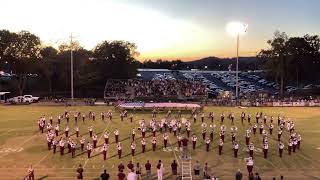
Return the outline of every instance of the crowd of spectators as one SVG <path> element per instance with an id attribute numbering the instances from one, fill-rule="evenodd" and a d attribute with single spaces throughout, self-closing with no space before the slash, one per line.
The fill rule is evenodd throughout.
<path id="1" fill-rule="evenodd" d="M 106 98 L 134 98 L 155 97 L 171 97 L 184 98 L 202 96 L 206 96 L 206 89 L 204 85 L 200 81 L 184 80 L 167 80 L 164 79 L 160 80 L 152 80 L 148 81 L 144 80 L 124 80 L 114 81 L 107 82 L 105 93 Z"/>

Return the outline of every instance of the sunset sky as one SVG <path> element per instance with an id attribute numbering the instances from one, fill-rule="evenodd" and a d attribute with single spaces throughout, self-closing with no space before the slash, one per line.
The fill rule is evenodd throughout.
<path id="1" fill-rule="evenodd" d="M 45 45 L 54 45 L 68 41 L 71 32 L 85 48 L 91 49 L 98 43 L 104 40 L 126 40 L 136 43 L 141 54 L 138 60 L 151 59 L 180 59 L 187 60 L 210 56 L 227 57 L 235 56 L 236 38 L 227 33 L 226 27 L 229 22 L 238 21 L 249 24 L 248 32 L 240 38 L 240 56 L 253 56 L 262 48 L 266 47 L 266 41 L 272 37 L 275 30 L 285 31 L 290 36 L 301 36 L 305 34 L 320 34 L 320 25 L 319 21 L 320 13 L 320 0 L 314 0 L 53 0 L 1 0 L 0 23 L 0 28 L 12 31 L 28 30 L 40 37 Z"/>

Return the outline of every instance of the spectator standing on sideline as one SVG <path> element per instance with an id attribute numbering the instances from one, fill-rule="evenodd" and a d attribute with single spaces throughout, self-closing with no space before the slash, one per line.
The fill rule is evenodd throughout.
<path id="1" fill-rule="evenodd" d="M 145 163 L 146 175 L 147 179 L 151 179 L 151 165 L 148 159 L 146 165 Z"/>
<path id="2" fill-rule="evenodd" d="M 157 166 L 157 176 L 158 180 L 163 180 L 163 170 L 164 172 L 163 166 L 163 162 L 162 164 L 161 160 L 159 160 Z"/>
<path id="3" fill-rule="evenodd" d="M 242 180 L 242 176 L 243 176 L 239 168 L 238 171 L 237 171 L 235 176 L 236 178 L 236 180 Z"/>
<path id="4" fill-rule="evenodd" d="M 141 179 L 141 171 L 142 169 L 140 163 L 138 162 L 136 166 L 136 171 L 137 179 L 141 180 L 139 179 Z"/>
<path id="5" fill-rule="evenodd" d="M 77 171 L 77 179 L 83 179 L 83 175 L 84 169 L 83 169 L 81 164 L 79 164 L 79 166 L 76 171 Z"/>
<path id="6" fill-rule="evenodd" d="M 260 178 L 259 173 L 256 172 L 255 175 L 255 179 L 253 180 L 261 180 L 261 176 Z"/>
<path id="7" fill-rule="evenodd" d="M 203 171 L 204 178 L 206 178 L 208 174 L 208 170 L 209 170 L 207 162 L 206 162 L 204 166 Z"/>
<path id="8" fill-rule="evenodd" d="M 105 172 L 100 175 L 101 179 L 102 180 L 109 180 L 110 176 L 106 171 L 106 170 L 103 171 Z"/>
<path id="9" fill-rule="evenodd" d="M 125 180 L 125 176 L 126 177 L 124 173 L 123 174 L 123 169 L 121 169 L 117 175 L 118 176 L 118 180 Z"/>
<path id="10" fill-rule="evenodd" d="M 194 178 L 199 179 L 200 174 L 201 166 L 197 160 L 193 167 L 194 171 L 194 175 L 197 176 Z"/>
<path id="11" fill-rule="evenodd" d="M 130 171 L 127 176 L 127 180 L 136 180 L 137 178 L 137 176 L 133 169 L 131 169 L 131 173 Z"/>
<path id="12" fill-rule="evenodd" d="M 177 169 L 178 165 L 174 159 L 171 165 L 172 173 L 172 174 L 174 177 L 175 179 L 177 175 Z"/>
<path id="13" fill-rule="evenodd" d="M 254 178 L 255 178 L 253 173 L 251 172 L 250 171 L 248 179 L 250 180 L 254 180 Z"/>

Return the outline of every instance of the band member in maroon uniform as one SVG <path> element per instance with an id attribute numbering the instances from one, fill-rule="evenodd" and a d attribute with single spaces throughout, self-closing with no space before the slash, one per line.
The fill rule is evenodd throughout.
<path id="1" fill-rule="evenodd" d="M 211 119 L 211 123 L 213 123 L 214 119 L 214 113 L 212 111 L 209 115 L 210 119 Z"/>
<path id="2" fill-rule="evenodd" d="M 251 122 L 251 115 L 249 114 L 248 113 L 247 118 L 248 124 L 252 123 Z"/>
<path id="3" fill-rule="evenodd" d="M 178 147 L 181 148 L 182 138 L 183 137 L 179 134 L 177 137 L 177 139 Z"/>
<path id="4" fill-rule="evenodd" d="M 230 118 L 233 124 L 234 120 L 234 114 L 232 113 L 230 117 Z"/>
<path id="5" fill-rule="evenodd" d="M 264 158 L 266 159 L 267 158 L 268 150 L 268 145 L 266 142 L 264 145 L 263 143 L 263 148 Z"/>
<path id="6" fill-rule="evenodd" d="M 196 146 L 197 137 L 194 133 L 192 136 L 192 144 L 193 150 L 194 150 Z"/>
<path id="7" fill-rule="evenodd" d="M 241 120 L 242 124 L 243 124 L 245 117 L 245 113 L 243 111 L 241 114 Z"/>
<path id="8" fill-rule="evenodd" d="M 92 112 L 92 119 L 94 122 L 96 117 L 94 112 Z"/>
<path id="9" fill-rule="evenodd" d="M 56 151 L 57 141 L 54 139 L 52 141 L 53 152 L 55 155 Z"/>
<path id="10" fill-rule="evenodd" d="M 107 157 L 107 153 L 108 147 L 109 145 L 105 143 L 104 142 L 102 149 L 103 154 L 103 158 L 105 161 Z"/>
<path id="11" fill-rule="evenodd" d="M 93 126 L 91 126 L 88 128 L 89 132 L 89 136 L 92 137 L 93 133 Z"/>
<path id="12" fill-rule="evenodd" d="M 292 145 L 293 150 L 292 148 L 294 154 L 296 152 L 297 144 L 298 142 L 296 137 L 294 137 L 292 141 L 293 147 Z"/>
<path id="13" fill-rule="evenodd" d="M 247 147 L 249 145 L 250 139 L 250 130 L 246 130 L 245 140 Z"/>
<path id="14" fill-rule="evenodd" d="M 134 156 L 135 156 L 135 153 L 136 145 L 133 141 L 131 144 L 131 155 Z"/>
<path id="15" fill-rule="evenodd" d="M 223 123 L 225 116 L 223 112 L 221 115 L 221 123 Z"/>
<path id="16" fill-rule="evenodd" d="M 67 125 L 65 128 L 65 136 L 68 137 L 69 129 L 69 127 Z"/>
<path id="17" fill-rule="evenodd" d="M 145 151 L 146 143 L 146 141 L 143 137 L 141 141 L 142 149 L 142 153 L 146 152 Z"/>
<path id="18" fill-rule="evenodd" d="M 281 140 L 282 132 L 281 128 L 279 128 L 278 131 L 278 141 L 280 141 Z"/>
<path id="19" fill-rule="evenodd" d="M 77 127 L 79 126 L 75 127 L 76 135 L 76 137 L 79 137 L 79 127 Z"/>
<path id="20" fill-rule="evenodd" d="M 75 142 L 71 142 L 71 154 L 73 159 L 75 156 L 76 147 L 76 143 Z"/>
<path id="21" fill-rule="evenodd" d="M 209 149 L 211 140 L 208 138 L 205 140 L 206 146 L 206 151 L 209 152 Z"/>
<path id="22" fill-rule="evenodd" d="M 122 113 L 120 113 L 120 118 L 122 122 L 124 119 L 124 114 Z"/>
<path id="23" fill-rule="evenodd" d="M 260 129 L 260 135 L 261 135 L 264 128 L 264 126 L 262 122 L 260 125 L 259 131 Z"/>
<path id="24" fill-rule="evenodd" d="M 271 136 L 273 131 L 274 125 L 272 123 L 270 123 L 269 128 L 269 133 Z"/>
<path id="25" fill-rule="evenodd" d="M 248 173 L 249 174 L 251 174 L 253 170 L 253 168 L 254 162 L 252 157 L 248 157 L 250 158 L 246 158 L 246 162 Z"/>
<path id="26" fill-rule="evenodd" d="M 35 180 L 34 170 L 32 166 L 31 164 L 28 170 L 28 174 L 27 177 L 28 179 L 26 180 Z"/>
<path id="27" fill-rule="evenodd" d="M 264 123 L 265 124 L 266 124 L 267 118 L 266 114 L 263 119 Z"/>
<path id="28" fill-rule="evenodd" d="M 152 140 L 152 148 L 154 152 L 156 149 L 156 137 L 153 137 Z"/>
<path id="29" fill-rule="evenodd" d="M 166 132 L 163 136 L 164 149 L 165 148 L 167 148 L 167 144 L 169 136 L 168 136 Z"/>
<path id="30" fill-rule="evenodd" d="M 75 113 L 74 116 L 75 124 L 77 124 L 78 120 L 78 113 Z"/>
<path id="31" fill-rule="evenodd" d="M 132 141 L 136 140 L 135 139 L 135 128 L 133 128 L 131 132 L 132 137 Z"/>
<path id="32" fill-rule="evenodd" d="M 58 124 L 62 123 L 61 122 L 61 118 L 62 119 L 60 115 L 58 117 Z"/>
<path id="33" fill-rule="evenodd" d="M 83 124 L 85 121 L 85 117 L 86 117 L 84 113 L 82 116 L 82 118 Z"/>
<path id="34" fill-rule="evenodd" d="M 299 151 L 301 142 L 302 139 L 300 134 L 297 134 L 297 148 Z"/>
<path id="35" fill-rule="evenodd" d="M 130 121 L 132 124 L 133 120 L 133 114 L 131 112 L 130 117 Z"/>
<path id="36" fill-rule="evenodd" d="M 234 157 L 237 158 L 238 154 L 239 145 L 235 140 L 233 143 Z"/>
<path id="37" fill-rule="evenodd" d="M 201 121 L 204 122 L 204 120 L 205 114 L 203 112 L 201 115 Z"/>
<path id="38" fill-rule="evenodd" d="M 69 119 L 70 119 L 68 112 L 65 116 L 65 117 L 67 121 L 67 123 L 69 123 Z"/>
<path id="39" fill-rule="evenodd" d="M 236 140 L 236 133 L 234 132 L 231 133 L 232 142 Z"/>
<path id="40" fill-rule="evenodd" d="M 223 146 L 224 142 L 221 138 L 219 141 L 219 155 L 223 154 L 222 153 Z"/>
<path id="41" fill-rule="evenodd" d="M 223 131 L 221 131 L 219 135 L 220 135 L 220 139 L 224 142 L 224 138 L 225 134 L 224 136 L 225 132 Z"/>
<path id="42" fill-rule="evenodd" d="M 65 141 L 61 138 L 59 142 L 60 150 L 60 155 L 64 155 L 64 149 Z"/>
<path id="43" fill-rule="evenodd" d="M 253 134 L 255 135 L 256 134 L 257 124 L 254 123 L 253 128 Z"/>
<path id="44" fill-rule="evenodd" d="M 52 114 L 49 118 L 50 124 L 53 124 L 53 119 Z"/>
<path id="45" fill-rule="evenodd" d="M 40 128 L 42 134 L 44 132 L 44 128 L 45 124 L 43 121 L 39 121 L 41 122 L 39 124 Z"/>
<path id="46" fill-rule="evenodd" d="M 89 141 L 87 144 L 87 154 L 89 159 L 91 157 L 91 153 L 93 148 L 91 144 L 90 143 Z"/>
<path id="47" fill-rule="evenodd" d="M 117 145 L 118 155 L 119 160 L 120 159 L 122 154 L 122 146 L 120 142 L 119 141 Z"/>
<path id="48" fill-rule="evenodd" d="M 248 147 L 249 151 L 249 156 L 253 158 L 254 147 L 253 143 L 250 143 Z"/>
<path id="49" fill-rule="evenodd" d="M 104 122 L 105 118 L 105 113 L 103 112 L 101 112 L 101 118 Z"/>
<path id="50" fill-rule="evenodd" d="M 55 127 L 55 135 L 58 136 L 59 132 L 59 124 L 56 124 Z"/>
<path id="51" fill-rule="evenodd" d="M 288 154 L 291 155 L 293 143 L 292 144 L 292 139 L 289 139 L 288 146 Z"/>
<path id="52" fill-rule="evenodd" d="M 174 124 L 172 127 L 174 135 L 175 136 L 176 136 L 177 128 L 176 124 L 175 126 Z"/>
<path id="53" fill-rule="evenodd" d="M 192 125 L 188 125 L 186 129 L 188 139 L 190 136 L 191 127 L 190 126 Z"/>
<path id="54" fill-rule="evenodd" d="M 97 135 L 94 134 L 92 137 L 93 143 L 93 148 L 96 148 L 97 146 Z"/>
<path id="55" fill-rule="evenodd" d="M 206 128 L 202 128 L 202 135 L 204 141 L 206 138 Z"/>
<path id="56" fill-rule="evenodd" d="M 84 150 L 85 138 L 83 137 L 81 137 L 80 142 L 80 147 L 82 153 Z"/>
<path id="57" fill-rule="evenodd" d="M 283 151 L 284 147 L 284 144 L 280 141 L 278 145 L 279 149 L 279 157 L 282 158 Z"/>
<path id="58" fill-rule="evenodd" d="M 119 141 L 119 130 L 117 128 L 114 132 L 115 138 L 115 142 L 118 143 Z"/>
<path id="59" fill-rule="evenodd" d="M 142 138 L 145 138 L 146 130 L 146 128 L 144 126 L 142 129 L 141 127 Z"/>
<path id="60" fill-rule="evenodd" d="M 47 144 L 49 152 L 51 149 L 51 144 L 52 140 L 49 133 L 46 135 L 47 140 Z"/>
<path id="61" fill-rule="evenodd" d="M 156 125 L 153 125 L 152 130 L 153 137 L 156 137 L 156 133 L 157 127 Z"/>
<path id="62" fill-rule="evenodd" d="M 106 132 L 104 135 L 104 142 L 107 144 L 109 144 L 109 132 Z"/>
<path id="63" fill-rule="evenodd" d="M 260 116 L 259 113 L 256 113 L 256 123 L 259 124 L 259 120 Z"/>

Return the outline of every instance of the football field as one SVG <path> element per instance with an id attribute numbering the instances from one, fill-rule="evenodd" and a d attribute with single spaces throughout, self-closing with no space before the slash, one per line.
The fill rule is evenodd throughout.
<path id="1" fill-rule="evenodd" d="M 147 132 L 147 138 L 146 153 L 141 153 L 141 132 L 136 130 L 136 155 L 132 157 L 130 148 L 132 128 L 138 128 L 140 119 L 145 119 L 148 126 L 151 119 L 151 112 L 138 111 L 134 113 L 134 120 L 132 124 L 127 117 L 121 123 L 119 112 L 112 107 L 100 106 L 75 106 L 71 107 L 57 106 L 40 106 L 36 105 L 22 106 L 6 106 L 0 105 L 0 179 L 22 179 L 27 173 L 28 166 L 32 164 L 35 170 L 36 179 L 75 179 L 76 175 L 75 170 L 81 163 L 84 167 L 84 179 L 97 179 L 105 168 L 113 178 L 110 179 L 116 179 L 117 167 L 121 160 L 126 166 L 130 159 L 135 163 L 140 162 L 143 166 L 149 159 L 152 165 L 152 172 L 155 176 L 156 171 L 155 167 L 159 158 L 163 161 L 165 168 L 165 179 L 172 179 L 170 165 L 173 159 L 180 160 L 177 142 L 177 138 L 170 134 L 169 148 L 163 150 L 163 139 L 161 134 L 157 131 L 157 150 L 153 153 L 151 143 L 151 132 Z M 268 158 L 264 159 L 261 151 L 262 139 L 258 129 L 256 135 L 250 138 L 256 148 L 254 155 L 254 172 L 259 172 L 263 179 L 271 179 L 275 176 L 279 179 L 280 175 L 284 175 L 286 179 L 320 179 L 320 108 L 302 107 L 278 108 L 273 107 L 260 108 L 252 107 L 243 109 L 232 107 L 204 107 L 206 124 L 212 124 L 207 117 L 209 112 L 214 112 L 217 129 L 210 147 L 210 152 L 205 152 L 205 144 L 202 140 L 201 133 L 201 119 L 199 113 L 197 117 L 197 123 L 193 123 L 190 112 L 182 114 L 183 118 L 191 119 L 193 133 L 197 134 L 198 138 L 196 150 L 191 150 L 191 142 L 189 147 L 193 163 L 197 160 L 203 165 L 206 161 L 209 165 L 211 175 L 217 176 L 221 179 L 234 179 L 234 175 L 237 169 L 241 169 L 246 179 L 247 172 L 244 158 L 248 157 L 245 146 L 245 131 L 248 127 L 248 122 L 241 124 L 240 117 L 241 111 L 252 115 L 251 123 L 255 121 L 255 113 L 260 112 L 267 115 L 269 124 L 270 115 L 274 117 L 274 133 L 269 138 L 269 151 Z M 47 123 L 51 114 L 54 118 L 54 124 L 57 123 L 57 116 L 63 114 L 66 110 L 72 113 L 69 124 L 71 137 L 77 142 L 77 148 L 79 148 L 79 139 L 75 137 L 73 114 L 77 111 L 87 114 L 91 111 L 96 113 L 96 121 L 87 120 L 83 123 L 79 120 L 80 135 L 85 136 L 87 141 L 93 142 L 89 139 L 88 126 L 94 126 L 94 131 L 98 136 L 98 147 L 104 143 L 103 132 L 110 132 L 110 145 L 105 162 L 99 148 L 93 151 L 91 159 L 87 159 L 87 153 L 77 149 L 75 158 L 71 158 L 71 154 L 60 155 L 59 151 L 55 154 L 47 149 L 46 135 L 40 133 L 37 122 L 40 116 L 45 115 Z M 282 138 L 285 144 L 284 156 L 279 159 L 277 140 L 277 120 L 278 114 L 294 121 L 296 131 L 302 136 L 301 149 L 289 156 L 287 152 L 287 147 L 289 136 L 288 131 L 284 131 Z M 231 121 L 226 117 L 224 123 L 227 127 L 222 155 L 218 156 L 218 146 L 220 122 L 220 115 L 223 111 L 226 116 L 233 111 L 235 115 L 235 124 L 238 128 L 237 135 L 237 140 L 240 145 L 238 159 L 233 157 L 230 133 Z M 120 140 L 123 146 L 123 158 L 118 159 L 115 141 L 113 133 L 116 127 L 120 132 Z M 106 112 L 110 109 L 113 113 L 113 120 L 101 121 L 100 112 Z M 66 123 L 63 119 L 60 128 L 60 136 L 64 136 L 63 131 Z M 157 115 L 157 121 L 165 117 L 166 111 Z M 144 167 L 142 173 L 145 173 Z"/>

